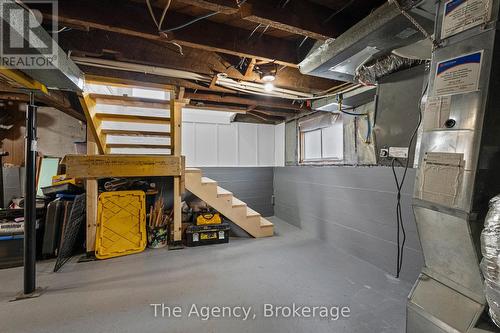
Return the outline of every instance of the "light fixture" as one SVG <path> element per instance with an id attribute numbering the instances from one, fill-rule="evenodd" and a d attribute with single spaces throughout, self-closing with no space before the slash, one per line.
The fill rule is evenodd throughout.
<path id="1" fill-rule="evenodd" d="M 272 92 L 274 89 L 274 84 L 270 82 L 266 82 L 264 85 L 264 90 L 267 92 Z"/>
<path id="2" fill-rule="evenodd" d="M 273 73 L 266 73 L 266 74 L 262 76 L 262 80 L 265 82 L 273 82 L 276 78 L 275 74 Z"/>
<path id="3" fill-rule="evenodd" d="M 256 66 L 256 70 L 259 74 L 261 79 L 264 83 L 268 82 L 272 82 L 275 81 L 277 73 L 278 73 L 278 66 L 274 63 L 266 63 L 268 64 L 263 64 Z"/>

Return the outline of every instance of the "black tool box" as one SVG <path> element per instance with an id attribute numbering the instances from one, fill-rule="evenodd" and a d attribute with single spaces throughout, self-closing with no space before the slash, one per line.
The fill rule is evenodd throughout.
<path id="1" fill-rule="evenodd" d="M 199 226 L 195 225 L 191 225 L 187 227 L 185 241 L 186 239 L 186 246 L 191 247 L 213 244 L 220 244 L 229 242 L 229 235 L 230 227 L 228 223 L 221 223 L 223 224 L 211 225 L 205 225 Z"/>

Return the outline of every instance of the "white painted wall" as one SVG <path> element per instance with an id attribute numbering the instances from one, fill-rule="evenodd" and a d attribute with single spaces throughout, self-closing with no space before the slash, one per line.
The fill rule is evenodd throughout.
<path id="1" fill-rule="evenodd" d="M 275 166 L 282 167 L 286 166 L 285 165 L 285 123 L 282 123 L 275 126 Z"/>
<path id="2" fill-rule="evenodd" d="M 284 125 L 271 125 L 240 123 L 231 123 L 232 114 L 225 112 L 215 112 L 209 117 L 207 113 L 212 111 L 183 109 L 182 148 L 182 154 L 186 156 L 186 166 L 201 167 L 231 167 L 284 166 Z"/>

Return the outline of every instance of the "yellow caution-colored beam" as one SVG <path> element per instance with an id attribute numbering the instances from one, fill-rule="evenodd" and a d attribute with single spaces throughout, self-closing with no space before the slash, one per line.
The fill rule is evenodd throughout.
<path id="1" fill-rule="evenodd" d="M 0 76 L 2 76 L 8 80 L 26 89 L 33 90 L 37 90 L 43 92 L 44 94 L 48 94 L 47 87 L 43 84 L 35 80 L 23 73 L 18 70 L 7 68 L 3 66 L 0 66 Z"/>

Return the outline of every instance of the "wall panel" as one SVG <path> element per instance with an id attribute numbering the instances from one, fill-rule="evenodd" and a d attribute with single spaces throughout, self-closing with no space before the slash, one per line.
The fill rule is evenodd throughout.
<path id="1" fill-rule="evenodd" d="M 238 165 L 238 129 L 237 124 L 233 123 L 229 125 L 218 124 L 218 145 L 219 153 L 218 166 L 234 166 Z"/>
<path id="2" fill-rule="evenodd" d="M 391 168 L 383 167 L 303 167 L 295 167 L 275 168 L 274 181 L 275 205 L 275 215 L 284 220 L 301 228 L 323 242 L 331 244 L 394 275 L 397 249 L 396 242 L 396 190 Z M 410 168 L 402 193 L 403 218 L 407 236 L 402 278 L 409 281 L 415 281 L 424 263 L 411 207 L 415 170 Z M 398 167 L 397 171 L 400 177 L 403 169 Z"/>

